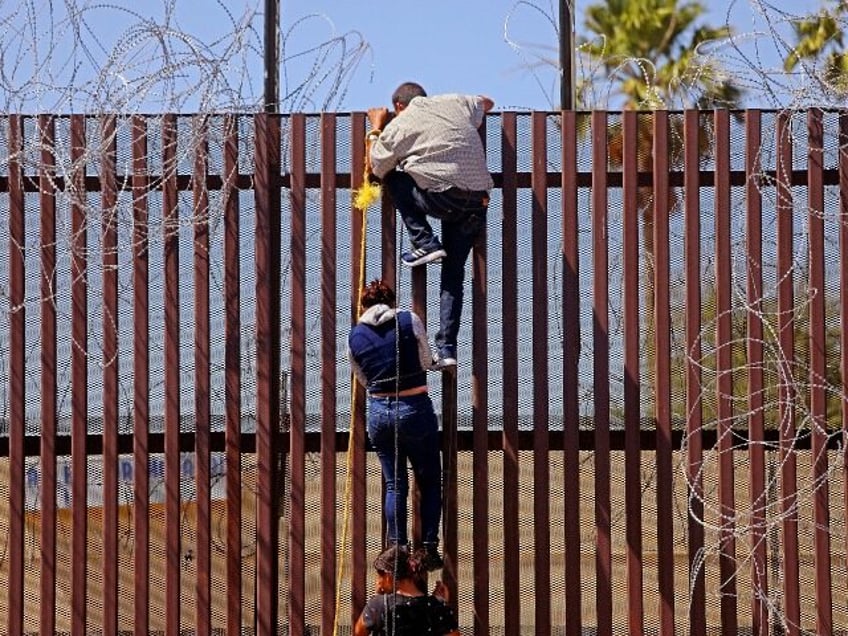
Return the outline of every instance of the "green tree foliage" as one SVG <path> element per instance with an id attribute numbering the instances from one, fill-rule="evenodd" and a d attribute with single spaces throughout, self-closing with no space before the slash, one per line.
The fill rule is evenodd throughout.
<path id="1" fill-rule="evenodd" d="M 823 8 L 817 13 L 792 23 L 796 44 L 784 61 L 785 70 L 792 72 L 800 65 L 823 63 L 822 72 L 812 74 L 823 82 L 829 90 L 841 96 L 848 95 L 848 54 L 845 50 L 844 41 L 845 37 L 844 28 L 845 21 L 848 17 L 848 4 L 842 0 L 832 0 L 832 6 Z"/>
<path id="2" fill-rule="evenodd" d="M 581 83 L 579 98 L 583 107 L 591 106 L 589 97 L 606 85 L 606 91 L 620 95 L 623 108 L 643 110 L 686 108 L 738 108 L 742 97 L 742 90 L 722 69 L 716 60 L 701 54 L 701 48 L 710 42 L 727 38 L 732 32 L 729 26 L 712 26 L 700 22 L 707 8 L 696 0 L 606 0 L 589 5 L 586 10 L 585 31 L 580 49 L 603 69 L 601 76 L 590 77 Z M 649 172 L 653 163 L 653 132 L 649 125 L 639 125 L 637 169 Z M 679 168 L 682 161 L 682 118 L 671 118 L 670 157 L 672 167 Z M 620 126 L 616 124 L 609 130 L 609 151 L 611 164 L 618 168 L 622 162 L 622 143 Z M 651 215 L 652 194 L 650 188 L 639 188 L 638 203 L 643 215 Z M 702 156 L 709 152 L 709 135 L 704 134 L 700 142 Z M 646 250 L 651 253 L 651 246 L 646 244 Z"/>
<path id="3" fill-rule="evenodd" d="M 742 96 L 742 90 L 714 59 L 702 53 L 701 48 L 711 42 L 726 39 L 732 32 L 729 26 L 712 26 L 701 22 L 707 7 L 696 0 L 608 0 L 588 5 L 585 14 L 585 31 L 580 50 L 591 58 L 603 72 L 602 76 L 589 78 L 581 83 L 579 98 L 583 106 L 591 106 L 589 91 L 596 93 L 603 88 L 620 96 L 623 108 L 633 109 L 737 107 Z"/>
<path id="4" fill-rule="evenodd" d="M 714 26 L 703 23 L 706 6 L 696 0 L 606 0 L 588 5 L 585 14 L 585 31 L 580 50 L 592 60 L 595 68 L 602 70 L 580 84 L 578 99 L 583 107 L 591 106 L 592 97 L 601 91 L 618 96 L 623 109 L 649 110 L 689 108 L 709 109 L 718 107 L 738 108 L 743 91 L 721 67 L 716 59 L 702 53 L 708 43 L 725 39 L 733 33 L 729 26 Z M 654 204 L 653 187 L 641 187 L 635 192 L 642 222 L 642 246 L 646 307 L 653 307 Z M 637 134 L 637 169 L 641 172 L 651 172 L 654 160 L 654 136 L 650 117 L 640 118 Z M 675 115 L 669 119 L 669 164 L 674 169 L 680 169 L 683 157 L 683 118 Z M 618 169 L 623 163 L 623 141 L 621 125 L 613 122 L 608 132 L 608 154 L 611 165 Z M 649 364 L 653 362 L 653 311 L 647 311 L 648 340 L 647 357 Z M 699 154 L 706 157 L 711 147 L 709 129 L 705 127 L 699 136 Z M 679 194 L 671 190 L 667 210 L 678 210 Z"/>

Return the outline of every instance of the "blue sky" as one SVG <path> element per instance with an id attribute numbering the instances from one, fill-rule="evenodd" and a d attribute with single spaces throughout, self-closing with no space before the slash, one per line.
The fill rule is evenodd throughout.
<path id="1" fill-rule="evenodd" d="M 5 33 L 0 45 L 0 108 L 7 112 L 88 112 L 104 110 L 155 112 L 164 110 L 193 111 L 209 108 L 250 110 L 262 101 L 263 0 L 81 0 L 0 2 L 0 27 Z M 559 75 L 554 65 L 540 60 L 558 60 L 558 4 L 552 0 L 398 0 L 381 4 L 346 0 L 280 0 L 285 63 L 281 77 L 283 111 L 364 110 L 373 105 L 386 105 L 397 83 L 415 79 L 431 93 L 458 92 L 483 93 L 495 100 L 497 110 L 552 109 L 559 105 Z M 781 0 L 703 0 L 710 9 L 706 19 L 715 26 L 729 21 L 739 34 L 738 47 L 724 45 L 711 51 L 734 75 L 757 91 L 767 79 L 751 70 L 779 68 L 782 38 L 787 38 L 790 15 Z M 792 0 L 791 14 L 802 15 L 815 11 L 826 0 Z M 588 1 L 576 3 L 575 22 L 579 33 Z M 787 91 L 804 90 L 803 77 Z"/>
<path id="2" fill-rule="evenodd" d="M 356 110 L 387 103 L 394 87 L 407 79 L 418 81 L 431 93 L 444 92 L 484 93 L 494 99 L 498 109 L 549 109 L 559 105 L 559 76 L 553 66 L 537 63 L 540 57 L 557 60 L 557 27 L 546 16 L 558 17 L 558 2 L 539 0 L 533 3 L 509 0 L 396 0 L 389 4 L 376 5 L 344 0 L 283 0 L 283 29 L 290 27 L 297 18 L 312 14 L 324 15 L 327 20 L 316 20 L 310 28 L 330 28 L 330 20 L 338 33 L 357 30 L 371 46 L 370 56 L 363 60 L 357 79 L 351 82 L 343 102 L 345 109 Z M 711 8 L 706 18 L 714 26 L 729 22 L 737 32 L 742 53 L 726 48 L 715 53 L 727 61 L 731 71 L 747 77 L 750 73 L 746 59 L 771 67 L 780 66 L 777 40 L 788 35 L 786 5 L 791 4 L 793 14 L 801 15 L 813 12 L 821 6 L 822 0 L 794 0 L 790 3 L 777 0 L 771 5 L 762 0 L 707 0 L 702 3 Z M 576 2 L 575 27 L 580 31 L 587 2 Z"/>

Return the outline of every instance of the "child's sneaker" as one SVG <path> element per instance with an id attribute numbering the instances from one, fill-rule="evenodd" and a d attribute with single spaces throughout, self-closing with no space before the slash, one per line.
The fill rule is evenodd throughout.
<path id="1" fill-rule="evenodd" d="M 429 248 L 417 248 L 409 252 L 402 253 L 401 259 L 403 264 L 409 267 L 413 267 L 424 264 L 440 260 L 446 256 L 446 251 L 437 244 Z"/>

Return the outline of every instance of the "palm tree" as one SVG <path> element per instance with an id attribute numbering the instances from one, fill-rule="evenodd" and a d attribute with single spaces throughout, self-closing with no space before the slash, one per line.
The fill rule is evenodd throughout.
<path id="1" fill-rule="evenodd" d="M 719 63 L 704 53 L 707 43 L 727 39 L 733 32 L 728 25 L 717 27 L 699 23 L 706 11 L 706 6 L 695 0 L 605 0 L 588 6 L 586 10 L 585 31 L 579 50 L 603 70 L 602 74 L 581 85 L 581 96 L 584 106 L 593 106 L 586 91 L 608 88 L 610 93 L 621 97 L 621 108 L 633 109 L 737 107 L 743 91 L 723 71 Z"/>
<path id="2" fill-rule="evenodd" d="M 809 74 L 822 84 L 826 93 L 835 93 L 837 97 L 844 98 L 848 93 L 848 54 L 844 47 L 844 24 L 848 14 L 848 4 L 842 0 L 832 0 L 833 8 L 823 8 L 817 13 L 792 23 L 796 44 L 784 61 L 784 70 L 792 72 L 800 65 L 806 67 L 823 59 L 824 66 L 821 73 L 813 73 L 814 68 L 805 68 Z"/>
<path id="3" fill-rule="evenodd" d="M 615 103 L 604 105 L 626 109 L 647 110 L 692 108 L 707 109 L 719 107 L 738 108 L 743 90 L 724 72 L 718 62 L 701 52 L 708 43 L 723 40 L 732 35 L 731 26 L 716 27 L 697 23 L 707 8 L 696 0 L 607 0 L 586 7 L 585 31 L 580 49 L 602 73 L 581 82 L 579 98 L 583 107 L 594 107 L 595 96 L 604 93 L 612 96 Z M 650 170 L 653 162 L 653 135 L 649 127 L 640 127 L 638 138 L 638 170 Z M 677 144 L 672 149 L 672 164 L 679 166 L 681 159 L 682 122 L 673 117 L 671 140 Z M 621 131 L 616 125 L 610 132 L 610 158 L 614 166 L 621 166 Z M 639 206 L 644 214 L 650 215 L 651 192 L 648 187 L 639 190 Z M 702 142 L 702 153 L 708 152 L 707 137 Z"/>
<path id="4" fill-rule="evenodd" d="M 588 6 L 586 10 L 585 33 L 579 50 L 603 72 L 581 83 L 579 98 L 583 107 L 592 107 L 592 97 L 602 91 L 619 98 L 621 108 L 643 110 L 695 108 L 739 108 L 743 90 L 723 70 L 717 60 L 701 53 L 708 43 L 724 40 L 733 34 L 729 25 L 717 27 L 699 23 L 707 8 L 695 0 L 606 0 Z M 640 188 L 636 194 L 644 222 L 645 254 L 652 257 L 652 192 L 650 188 Z M 640 126 L 638 133 L 638 149 L 637 166 L 640 171 L 650 171 L 653 163 L 653 133 L 649 126 Z M 682 162 L 682 119 L 671 118 L 671 165 L 678 168 Z M 620 126 L 614 125 L 610 131 L 609 154 L 613 166 L 621 167 L 623 150 Z M 705 133 L 700 143 L 702 155 L 709 151 L 709 138 Z"/>
<path id="5" fill-rule="evenodd" d="M 739 108 L 743 91 L 706 50 L 710 42 L 724 40 L 732 35 L 731 26 L 713 26 L 701 23 L 707 7 L 696 0 L 605 0 L 588 6 L 585 13 L 585 28 L 579 51 L 597 72 L 579 84 L 578 100 L 584 108 L 597 107 L 597 95 L 609 95 L 605 107 L 642 110 L 697 108 Z M 637 189 L 637 203 L 642 222 L 646 306 L 653 307 L 653 190 L 649 186 Z M 637 170 L 650 173 L 654 162 L 652 126 L 640 125 L 637 134 Z M 679 169 L 682 164 L 683 119 L 677 115 L 669 118 L 670 167 Z M 623 160 L 623 143 L 621 125 L 616 123 L 611 126 L 608 135 L 610 164 L 620 168 Z M 648 359 L 653 359 L 653 311 L 646 312 Z M 710 136 L 705 130 L 699 140 L 700 155 L 706 155 L 710 149 Z M 671 192 L 668 210 L 675 210 L 678 195 Z"/>

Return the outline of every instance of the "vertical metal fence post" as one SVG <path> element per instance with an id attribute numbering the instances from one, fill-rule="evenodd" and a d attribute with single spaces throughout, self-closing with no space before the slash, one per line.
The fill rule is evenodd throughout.
<path id="1" fill-rule="evenodd" d="M 133 465 L 134 593 L 134 631 L 140 634 L 149 633 L 150 571 L 149 474 L 149 391 L 150 387 L 149 370 L 149 289 L 148 194 L 149 182 L 147 164 L 147 123 L 144 117 L 135 114 L 132 118 L 132 182 L 133 217 L 133 245 L 132 249 L 133 273 Z"/>
<path id="2" fill-rule="evenodd" d="M 42 477 L 40 498 L 41 510 L 40 527 L 41 545 L 40 625 L 41 633 L 50 634 L 56 632 L 57 506 L 57 465 L 56 444 L 58 417 L 57 353 L 56 261 L 56 198 L 54 189 L 56 173 L 55 140 L 55 117 L 47 114 L 38 116 L 38 132 L 41 151 L 39 168 L 40 270 L 40 309 L 41 317 L 40 332 L 41 398 L 40 427 L 40 453 Z"/>
<path id="3" fill-rule="evenodd" d="M 223 120 L 223 149 L 222 166 L 223 170 L 222 197 L 224 233 L 224 308 L 225 316 L 224 387 L 225 403 L 226 528 L 227 545 L 226 550 L 226 619 L 227 633 L 241 633 L 243 612 L 242 541 L 242 417 L 241 394 L 242 390 L 241 321 L 241 294 L 240 209 L 238 183 L 239 169 L 238 136 L 238 117 L 228 114 Z"/>
<path id="4" fill-rule="evenodd" d="M 608 211 L 608 129 L 608 114 L 603 111 L 593 111 L 591 118 L 592 164 L 591 220 L 592 243 L 593 381 L 593 398 L 595 461 L 594 481 L 595 499 L 594 520 L 596 531 L 595 575 L 596 579 L 595 598 L 598 635 L 612 636 L 612 563 L 610 423 L 609 300 Z"/>
<path id="5" fill-rule="evenodd" d="M 794 289 L 793 219 L 794 215 L 791 177 L 793 165 L 791 112 L 780 112 L 776 129 L 776 148 L 777 242 L 778 322 L 780 353 L 779 367 L 780 472 L 782 527 L 782 551 L 784 590 L 784 626 L 790 636 L 798 636 L 800 632 L 800 580 L 797 498 L 797 458 L 794 447 L 796 435 L 796 417 L 795 402 L 797 395 L 794 373 L 795 346 Z"/>
<path id="6" fill-rule="evenodd" d="M 640 310 L 639 295 L 640 247 L 638 183 L 638 112 L 628 109 L 622 115 L 622 180 L 623 212 L 622 233 L 622 286 L 624 381 L 623 391 L 625 439 L 625 461 L 626 567 L 628 622 L 628 633 L 632 636 L 641 636 L 643 632 L 643 591 L 642 572 L 643 568 L 641 504 L 641 457 L 640 440 L 641 418 L 640 387 Z"/>
<path id="7" fill-rule="evenodd" d="M 809 287 L 811 297 L 809 301 L 809 345 L 810 365 L 809 374 L 810 396 L 812 470 L 809 478 L 816 486 L 813 498 L 813 563 L 815 571 L 816 634 L 830 636 L 833 632 L 833 603 L 831 577 L 831 552 L 829 499 L 830 495 L 827 444 L 826 360 L 825 249 L 825 209 L 823 175 L 824 165 L 823 112 L 818 109 L 810 109 L 807 114 L 808 140 L 808 227 Z"/>
<path id="8" fill-rule="evenodd" d="M 501 292 L 502 313 L 503 372 L 502 387 L 503 430 L 501 434 L 503 484 L 503 549 L 504 557 L 502 585 L 504 589 L 504 632 L 510 634 L 519 634 L 521 617 L 520 588 L 514 582 L 520 580 L 520 560 L 506 555 L 518 555 L 520 550 L 519 511 L 519 486 L 520 464 L 518 412 L 519 379 L 518 374 L 518 271 L 517 146 L 517 115 L 513 111 L 501 114 L 502 209 L 501 248 L 502 287 Z"/>
<path id="9" fill-rule="evenodd" d="M 563 367 L 562 387 L 563 395 L 563 470 L 565 562 L 565 636 L 580 636 L 583 624 L 581 592 L 582 588 L 582 562 L 580 528 L 581 519 L 580 452 L 580 413 L 579 390 L 580 336 L 581 300 L 580 296 L 578 231 L 579 223 L 577 170 L 578 152 L 578 115 L 573 111 L 564 111 L 561 116 L 562 162 L 561 170 L 562 188 L 561 216 L 562 220 L 562 260 L 561 313 L 563 321 L 562 363 Z"/>
<path id="10" fill-rule="evenodd" d="M 717 450 L 719 454 L 719 508 L 721 512 L 719 548 L 719 570 L 722 590 L 721 605 L 722 624 L 731 632 L 737 631 L 737 605 L 735 521 L 736 516 L 732 425 L 733 421 L 732 298 L 730 182 L 730 141 L 729 114 L 726 109 L 714 110 L 715 150 L 714 220 L 715 234 L 716 325 L 716 358 Z"/>
<path id="11" fill-rule="evenodd" d="M 471 394 L 473 438 L 472 476 L 473 482 L 472 513 L 476 527 L 489 528 L 489 472 L 488 439 L 489 416 L 488 397 L 489 376 L 488 371 L 488 317 L 487 313 L 488 283 L 487 269 L 488 255 L 487 239 L 489 230 L 484 226 L 473 247 L 472 268 L 472 374 Z M 474 625 L 475 633 L 486 634 L 490 633 L 489 559 L 490 549 L 488 532 L 475 532 L 473 539 L 473 585 Z M 485 144 L 486 137 L 486 117 L 479 131 Z"/>
<path id="12" fill-rule="evenodd" d="M 278 602 L 279 576 L 278 489 L 279 485 L 278 464 L 280 399 L 278 389 L 280 366 L 280 197 L 278 180 L 280 173 L 280 122 L 277 116 L 262 113 L 255 116 L 256 133 L 255 178 L 256 213 L 255 241 L 256 301 L 257 426 L 256 439 L 258 496 L 257 501 L 257 582 L 255 615 L 257 633 L 262 636 L 277 634 L 279 613 Z"/>
<path id="13" fill-rule="evenodd" d="M 118 225 L 116 159 L 116 116 L 108 115 L 100 119 L 101 236 L 102 282 L 102 317 L 103 351 L 102 355 L 103 383 L 102 405 L 103 411 L 103 455 L 102 460 L 103 482 L 103 636 L 118 636 L 119 595 L 118 486 L 119 454 L 118 450 L 119 390 L 119 334 Z"/>
<path id="14" fill-rule="evenodd" d="M 550 403 L 548 352 L 548 254 L 547 245 L 548 223 L 547 180 L 547 118 L 545 114 L 536 112 L 531 115 L 533 158 L 531 181 L 532 199 L 531 222 L 532 284 L 534 307 L 532 320 L 533 338 L 532 350 L 533 362 L 533 431 L 534 545 L 534 584 L 536 590 L 548 590 L 551 584 L 550 551 L 550 476 L 548 431 L 550 426 Z M 539 594 L 536 599 L 535 617 L 536 623 L 536 634 L 550 634 L 551 626 L 550 594 Z"/>
<path id="15" fill-rule="evenodd" d="M 25 491 L 26 380 L 26 357 L 25 250 L 25 200 L 21 151 L 23 146 L 23 121 L 21 115 L 11 115 L 8 120 L 10 157 L 8 169 L 9 182 L 9 338 L 9 509 L 11 514 L 9 536 L 8 605 L 7 628 L 10 634 L 22 634 L 25 625 L 24 604 L 25 588 L 24 563 Z"/>
<path id="16" fill-rule="evenodd" d="M 209 194 L 207 188 L 209 153 L 208 143 L 209 123 L 206 115 L 199 115 L 192 120 L 193 132 L 196 139 L 192 178 L 193 205 L 192 209 L 194 305 L 195 449 L 196 532 L 195 626 L 198 635 L 210 633 L 212 628 L 212 587 L 211 480 L 211 400 L 210 321 L 210 243 L 209 239 L 210 219 Z"/>
<path id="17" fill-rule="evenodd" d="M 748 267 L 746 286 L 746 296 L 749 309 L 746 318 L 747 329 L 748 389 L 749 480 L 749 497 L 751 508 L 751 544 L 752 628 L 753 636 L 765 636 L 769 635 L 768 583 L 766 549 L 767 545 L 766 525 L 767 495 L 765 481 L 764 419 L 763 322 L 761 317 L 763 293 L 762 228 L 762 208 L 760 151 L 761 143 L 761 112 L 749 109 L 745 114 L 746 144 L 745 164 L 746 178 L 745 198 L 746 202 L 746 252 Z"/>
<path id="18" fill-rule="evenodd" d="M 88 525 L 88 461 L 87 440 L 89 415 L 88 410 L 88 294 L 87 277 L 88 259 L 85 172 L 85 154 L 86 150 L 85 119 L 83 115 L 71 115 L 71 159 L 72 163 L 71 218 L 71 246 L 72 342 L 72 434 L 72 517 L 73 521 L 72 538 L 72 615 L 71 630 L 73 634 L 84 635 L 87 629 Z"/>
<path id="19" fill-rule="evenodd" d="M 667 111 L 656 111 L 653 115 L 653 267 L 654 307 L 647 307 L 646 312 L 653 312 L 654 380 L 655 389 L 654 414 L 656 434 L 657 534 L 659 614 L 661 636 L 673 636 L 675 621 L 675 590 L 674 519 L 670 512 L 674 507 L 673 492 L 674 471 L 673 467 L 671 393 L 671 331 L 670 296 L 669 216 L 672 212 L 672 193 L 670 186 L 669 115 Z"/>
<path id="20" fill-rule="evenodd" d="M 163 251 L 164 365 L 163 371 L 165 399 L 164 412 L 165 458 L 165 561 L 166 565 L 165 588 L 165 622 L 168 633 L 180 632 L 181 600 L 181 545 L 180 448 L 179 444 L 180 424 L 180 315 L 179 246 L 180 222 L 176 184 L 177 156 L 176 116 L 169 114 L 162 119 L 162 176 Z"/>
<path id="21" fill-rule="evenodd" d="M 305 632 L 305 551 L 306 529 L 305 525 L 306 489 L 305 479 L 306 373 L 306 297 L 307 293 L 306 266 L 306 122 L 304 114 L 296 114 L 291 117 L 290 137 L 291 145 L 291 180 L 290 199 L 291 207 L 291 292 L 291 423 L 289 435 L 290 461 L 290 473 L 288 507 L 289 528 L 288 547 L 288 559 L 289 633 L 295 636 L 302 636 Z"/>
<path id="22" fill-rule="evenodd" d="M 321 170 L 321 419 L 321 515 L 320 566 L 321 594 L 321 633 L 333 634 L 336 603 L 337 504 L 336 488 L 337 484 L 337 459 L 336 437 L 338 422 L 337 414 L 338 376 L 336 365 L 337 331 L 337 265 L 336 188 L 336 116 L 332 113 L 322 113 L 320 118 Z"/>
<path id="23" fill-rule="evenodd" d="M 692 636 L 706 636 L 705 593 L 705 575 L 700 556 L 704 546 L 704 529 L 701 522 L 704 512 L 702 474 L 702 438 L 701 369 L 699 363 L 701 359 L 701 288 L 700 173 L 700 112 L 688 109 L 684 114 L 684 225 L 686 320 L 685 331 L 686 349 L 689 353 L 686 362 L 686 397 L 687 427 L 685 432 L 687 461 L 686 473 L 688 483 L 687 500 L 689 505 L 688 528 L 689 595 L 692 600 L 689 606 L 689 629 Z"/>

